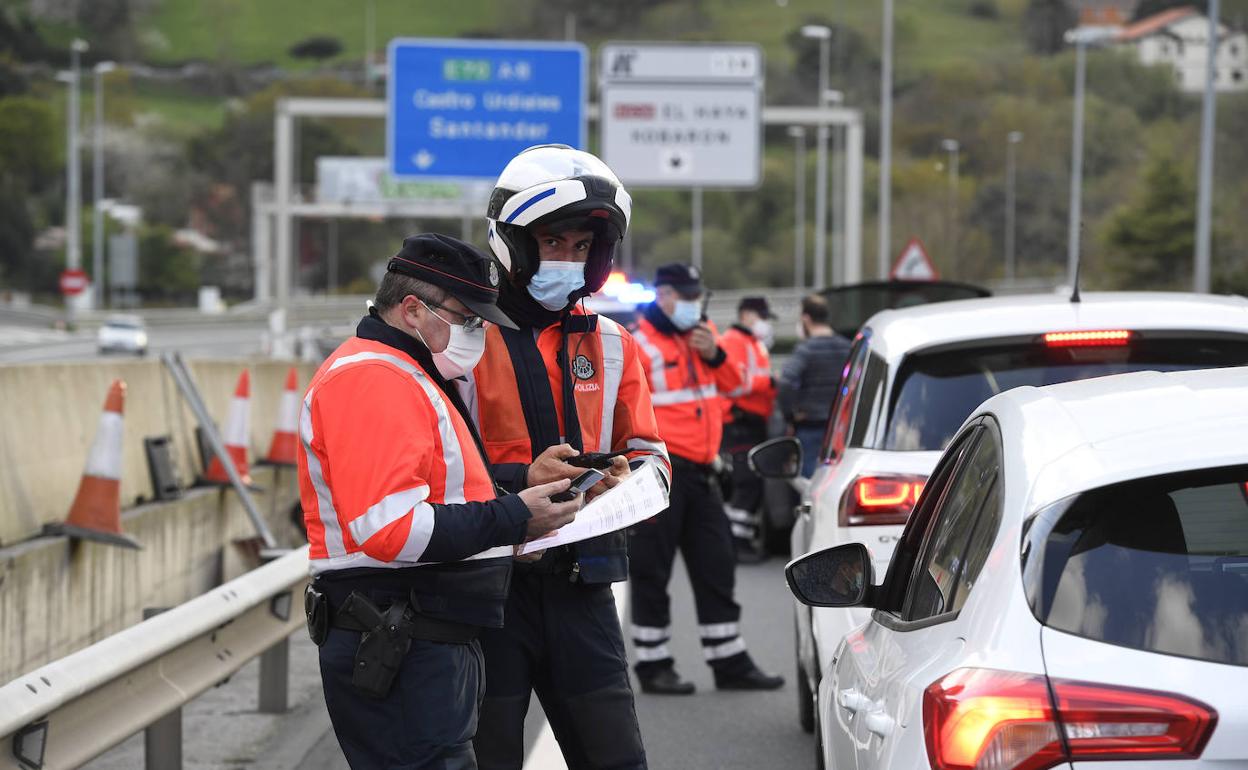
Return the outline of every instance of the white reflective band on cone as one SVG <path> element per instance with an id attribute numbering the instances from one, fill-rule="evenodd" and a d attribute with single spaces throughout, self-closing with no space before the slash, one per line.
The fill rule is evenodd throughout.
<path id="1" fill-rule="evenodd" d="M 250 398 L 232 397 L 228 412 L 223 441 L 227 446 L 239 446 L 246 447 L 249 443 L 249 424 Z"/>
<path id="2" fill-rule="evenodd" d="M 84 475 L 93 477 L 120 480 L 122 475 L 123 415 L 105 410 L 101 415 L 96 435 L 87 460 Z"/>
<path id="3" fill-rule="evenodd" d="M 281 398 L 277 431 L 285 433 L 297 433 L 300 405 L 300 401 L 298 395 L 295 391 L 284 391 Z"/>

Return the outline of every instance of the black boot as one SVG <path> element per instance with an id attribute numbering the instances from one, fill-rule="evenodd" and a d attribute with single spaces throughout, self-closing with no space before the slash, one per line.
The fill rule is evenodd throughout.
<path id="1" fill-rule="evenodd" d="M 751 659 L 746 660 L 747 665 L 729 672 L 715 671 L 715 681 L 717 689 L 724 690 L 773 690 L 781 688 L 786 681 L 782 676 L 766 673 L 759 669 Z"/>
<path id="2" fill-rule="evenodd" d="M 652 694 L 673 695 L 689 695 L 694 693 L 696 688 L 693 682 L 682 679 L 671 665 L 648 671 L 637 670 L 637 675 L 643 692 Z"/>

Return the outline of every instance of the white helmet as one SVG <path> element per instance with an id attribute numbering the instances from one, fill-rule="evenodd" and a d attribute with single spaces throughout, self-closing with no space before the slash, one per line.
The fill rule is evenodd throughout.
<path id="1" fill-rule="evenodd" d="M 502 171 L 488 203 L 487 212 L 489 245 L 516 287 L 525 287 L 538 268 L 539 260 L 537 244 L 530 231 L 534 226 L 569 221 L 596 233 L 585 267 L 586 286 L 577 293 L 583 297 L 600 289 L 610 273 L 616 247 L 626 232 L 631 212 L 631 198 L 610 168 L 594 155 L 562 144 L 532 146 L 518 154 Z"/>

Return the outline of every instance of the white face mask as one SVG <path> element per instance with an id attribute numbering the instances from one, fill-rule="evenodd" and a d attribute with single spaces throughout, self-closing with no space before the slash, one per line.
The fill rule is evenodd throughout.
<path id="1" fill-rule="evenodd" d="M 462 377 L 473 370 L 482 357 L 485 349 L 485 331 L 483 327 L 470 331 L 466 330 L 463 325 L 453 324 L 440 316 L 431 308 L 425 304 L 430 313 L 448 326 L 450 335 L 446 348 L 440 352 L 431 352 L 435 366 L 443 377 L 449 380 Z M 417 328 L 417 335 L 425 342 L 423 337 Z"/>
<path id="2" fill-rule="evenodd" d="M 760 319 L 753 324 L 751 328 L 752 333 L 766 348 L 770 349 L 774 341 L 774 334 L 772 326 L 769 321 Z"/>
<path id="3" fill-rule="evenodd" d="M 585 286 L 584 263 L 560 261 L 542 261 L 527 287 L 530 296 L 548 310 L 557 311 L 565 309 L 569 303 L 569 295 Z"/>
<path id="4" fill-rule="evenodd" d="M 682 331 L 687 331 L 697 325 L 701 319 L 702 311 L 700 302 L 695 300 L 677 300 L 672 315 L 668 317 L 676 328 Z"/>

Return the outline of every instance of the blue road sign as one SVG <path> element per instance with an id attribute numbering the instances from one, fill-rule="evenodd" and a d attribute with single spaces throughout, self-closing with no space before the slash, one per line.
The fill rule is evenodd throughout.
<path id="1" fill-rule="evenodd" d="M 586 140 L 587 52 L 579 43 L 532 43 L 513 41 L 470 41 L 396 38 L 389 45 L 387 156 L 392 174 L 401 177 L 426 177 L 495 179 L 509 160 L 526 147 L 539 144 L 562 143 L 584 149 Z"/>

